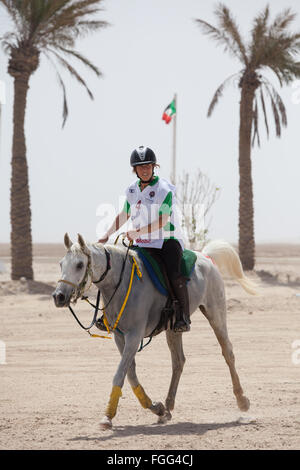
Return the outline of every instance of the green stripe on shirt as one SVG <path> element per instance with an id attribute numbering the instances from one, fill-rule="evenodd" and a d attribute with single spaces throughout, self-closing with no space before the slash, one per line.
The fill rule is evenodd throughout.
<path id="1" fill-rule="evenodd" d="M 159 209 L 159 215 L 161 215 L 166 214 L 171 215 L 172 211 L 172 192 L 170 191 L 162 203 Z"/>
<path id="2" fill-rule="evenodd" d="M 128 201 L 126 199 L 123 207 L 123 212 L 124 212 L 128 214 L 130 213 L 130 205 Z"/>

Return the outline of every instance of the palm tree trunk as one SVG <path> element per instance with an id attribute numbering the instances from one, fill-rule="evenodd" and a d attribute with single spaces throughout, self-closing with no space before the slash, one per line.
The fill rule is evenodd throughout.
<path id="1" fill-rule="evenodd" d="M 240 198 L 239 201 L 239 254 L 244 270 L 251 270 L 254 268 L 255 260 L 254 222 L 253 193 L 251 167 L 251 135 L 253 112 L 253 102 L 255 90 L 245 84 L 242 88 L 241 92 L 240 111 L 239 147 L 239 174 L 240 178 L 239 185 Z"/>
<path id="2" fill-rule="evenodd" d="M 29 186 L 28 179 L 28 169 L 26 157 L 26 148 L 24 128 L 24 123 L 29 79 L 30 75 L 24 74 L 14 78 L 14 98 L 13 131 L 12 161 L 11 192 L 11 256 L 12 260 L 11 277 L 14 281 L 23 277 L 27 279 L 33 279 L 32 258 L 31 216 Z"/>

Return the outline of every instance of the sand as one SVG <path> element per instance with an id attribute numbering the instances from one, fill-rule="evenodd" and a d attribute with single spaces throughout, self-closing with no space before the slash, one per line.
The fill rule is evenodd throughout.
<path id="1" fill-rule="evenodd" d="M 237 368 L 243 388 L 251 403 L 250 411 L 243 413 L 237 408 L 232 389 L 229 372 L 214 334 L 204 316 L 198 311 L 192 316 L 192 332 L 183 334 L 186 362 L 179 387 L 172 420 L 165 424 L 157 424 L 157 416 L 140 407 L 126 380 L 112 431 L 102 431 L 99 425 L 110 394 L 112 379 L 119 361 L 119 354 L 113 340 L 90 338 L 76 323 L 67 309 L 56 309 L 50 295 L 60 274 L 59 261 L 65 251 L 61 245 L 38 245 L 34 247 L 34 268 L 36 282 L 9 281 L 9 245 L 0 245 L 0 259 L 7 271 L 0 273 L 0 345 L 6 347 L 6 364 L 0 351 L 0 449 L 138 449 L 160 450 L 173 449 L 300 449 L 300 295 L 300 245 L 261 245 L 257 247 L 257 261 L 255 271 L 248 274 L 250 278 L 260 282 L 260 293 L 255 297 L 248 295 L 234 280 L 226 279 L 229 336 L 233 344 Z M 145 350 L 137 354 L 137 369 L 141 383 L 152 399 L 165 401 L 171 374 L 171 361 L 164 334 L 160 334 Z M 82 321 L 91 322 L 92 310 L 84 303 L 76 308 Z"/>

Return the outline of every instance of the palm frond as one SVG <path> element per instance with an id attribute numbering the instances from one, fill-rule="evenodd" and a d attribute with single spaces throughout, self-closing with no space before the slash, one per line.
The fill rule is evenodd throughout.
<path id="1" fill-rule="evenodd" d="M 277 138 L 281 136 L 281 124 L 280 117 L 276 104 L 273 97 L 272 91 L 270 90 L 267 82 L 263 82 L 265 83 L 263 85 L 269 96 L 271 103 L 272 110 L 274 119 L 276 134 Z"/>
<path id="2" fill-rule="evenodd" d="M 284 104 L 279 94 L 271 83 L 266 79 L 264 79 L 264 81 L 265 85 L 269 87 L 271 90 L 271 92 L 278 110 L 281 117 L 281 121 L 283 126 L 286 127 L 287 125 L 287 120 L 286 109 Z"/>
<path id="3" fill-rule="evenodd" d="M 288 84 L 292 80 L 300 73 L 295 63 L 300 53 L 300 32 L 292 33 L 286 29 L 295 18 L 296 14 L 292 13 L 290 9 L 285 10 L 276 16 L 274 21 L 269 26 L 267 21 L 269 17 L 269 10 L 268 7 L 254 20 L 255 26 L 252 31 L 251 56 L 251 67 L 256 68 L 267 67 L 271 68 L 276 75 L 281 85 L 284 83 Z"/>
<path id="4" fill-rule="evenodd" d="M 217 42 L 219 45 L 224 46 L 224 50 L 240 60 L 241 56 L 240 51 L 236 43 L 222 31 L 206 22 L 200 19 L 195 19 L 195 21 L 200 27 L 203 33 L 207 35 Z"/>
<path id="5" fill-rule="evenodd" d="M 73 50 L 67 49 L 64 47 L 57 45 L 57 49 L 58 49 L 66 54 L 70 55 L 77 58 L 79 60 L 85 65 L 91 69 L 98 77 L 102 76 L 102 72 L 84 56 L 77 51 Z"/>
<path id="6" fill-rule="evenodd" d="M 266 129 L 268 139 L 269 137 L 269 128 L 267 114 L 266 110 L 265 101 L 263 93 L 262 86 L 259 87 L 260 95 L 261 107 L 262 107 L 264 118 Z"/>
<path id="7" fill-rule="evenodd" d="M 68 111 L 68 107 L 66 93 L 66 88 L 64 83 L 59 73 L 57 71 L 57 75 L 58 79 L 63 91 L 63 117 L 62 128 L 64 128 L 69 112 Z"/>
<path id="8" fill-rule="evenodd" d="M 108 22 L 88 19 L 94 15 L 101 11 L 100 4 L 104 0 L 85 0 L 81 1 L 77 0 L 0 0 L 0 2 L 7 10 L 18 29 L 20 37 L 20 41 L 29 41 L 35 45 L 35 47 L 44 46 L 46 38 L 50 39 L 63 32 L 69 31 L 69 37 L 75 39 L 83 36 L 107 26 Z"/>
<path id="9" fill-rule="evenodd" d="M 13 32 L 9 32 L 0 37 L 0 41 L 4 51 L 8 54 L 10 51 L 12 47 L 17 47 L 18 41 L 18 36 L 17 34 Z"/>
<path id="10" fill-rule="evenodd" d="M 44 54 L 49 61 L 50 61 L 52 65 L 55 69 L 57 78 L 60 85 L 62 89 L 63 95 L 63 111 L 62 118 L 63 116 L 62 128 L 64 127 L 69 113 L 68 111 L 68 107 L 66 91 L 66 87 L 60 74 L 54 62 L 51 58 L 47 53 L 48 52 L 44 51 Z"/>
<path id="11" fill-rule="evenodd" d="M 215 14 L 219 21 L 219 30 L 223 30 L 225 32 L 231 37 L 232 41 L 236 46 L 236 48 L 239 53 L 241 57 L 241 61 L 246 65 L 248 65 L 248 59 L 246 51 L 246 48 L 242 39 L 241 34 L 235 20 L 232 16 L 228 8 L 220 2 L 215 10 Z"/>
<path id="12" fill-rule="evenodd" d="M 21 13 L 20 12 L 21 10 L 20 5 L 16 4 L 22 2 L 16 2 L 9 0 L 0 0 L 0 5 L 2 5 L 6 10 L 14 24 L 16 29 L 15 34 L 16 34 L 20 37 L 24 37 L 26 33 L 26 25 L 24 24 L 24 20 Z"/>
<path id="13" fill-rule="evenodd" d="M 269 10 L 269 6 L 267 5 L 264 10 L 259 13 L 254 19 L 253 23 L 253 27 L 251 31 L 251 42 L 249 46 L 250 62 L 251 67 L 255 68 L 259 65 L 260 61 L 260 57 L 264 50 L 265 36 L 267 32 L 268 27 L 267 26 L 270 11 Z"/>
<path id="14" fill-rule="evenodd" d="M 292 12 L 290 8 L 287 8 L 280 13 L 276 16 L 273 22 L 270 26 L 270 33 L 274 35 L 278 35 L 277 34 L 282 32 L 293 22 L 297 15 L 295 15 L 297 14 Z"/>
<path id="15" fill-rule="evenodd" d="M 300 53 L 300 33 L 291 35 L 289 34 L 281 34 L 277 37 L 270 35 L 270 34 L 265 37 L 265 41 L 263 49 L 260 53 L 259 61 L 258 65 L 261 67 L 272 67 L 279 70 L 282 76 L 281 81 L 284 77 L 284 73 L 293 73 L 291 67 L 293 68 L 298 57 Z"/>
<path id="16" fill-rule="evenodd" d="M 75 41 L 72 35 L 68 34 L 68 32 L 61 30 L 63 31 L 57 32 L 56 31 L 55 37 L 46 37 L 42 36 L 39 40 L 40 49 L 43 51 L 49 46 L 53 47 L 55 49 L 59 49 L 60 47 L 71 48 L 75 47 Z"/>
<path id="17" fill-rule="evenodd" d="M 267 30 L 267 25 L 270 13 L 269 4 L 254 18 L 253 23 L 253 27 L 251 31 L 252 41 L 254 43 L 256 43 L 266 34 Z"/>
<path id="18" fill-rule="evenodd" d="M 79 36 L 88 32 L 90 22 L 90 31 L 94 31 L 104 27 L 108 26 L 108 23 L 104 21 L 89 21 L 84 18 L 94 15 L 101 11 L 99 4 L 104 0 L 85 0 L 83 1 L 69 2 L 65 2 L 67 7 L 58 9 L 47 22 L 46 27 L 39 32 L 45 35 L 51 35 L 63 29 L 72 29 L 75 36 Z"/>
<path id="19" fill-rule="evenodd" d="M 25 50 L 25 54 L 21 55 L 29 58 L 31 51 L 38 53 L 45 53 L 46 57 L 54 64 L 50 57 L 55 57 L 58 63 L 66 69 L 86 90 L 90 98 L 95 99 L 92 92 L 83 78 L 61 53 L 67 56 L 75 58 L 100 77 L 102 71 L 87 58 L 75 49 L 75 44 L 77 39 L 107 26 L 109 23 L 93 17 L 103 10 L 100 7 L 104 0 L 0 0 L 0 5 L 6 9 L 14 24 L 14 31 L 6 33 L 0 40 L 5 51 L 10 54 L 13 49 Z M 68 113 L 65 84 L 56 67 L 57 78 L 63 91 L 63 125 L 65 124 Z"/>
<path id="20" fill-rule="evenodd" d="M 54 54 L 56 58 L 62 66 L 68 70 L 72 77 L 76 79 L 86 90 L 88 94 L 91 99 L 95 99 L 91 91 L 84 80 L 71 64 L 62 57 L 55 51 L 49 48 L 46 49 L 51 53 Z"/>
<path id="21" fill-rule="evenodd" d="M 239 76 L 239 73 L 235 73 L 229 77 L 220 85 L 216 91 L 210 104 L 209 107 L 207 115 L 207 117 L 210 117 L 216 105 L 223 94 L 223 92 L 226 87 L 230 82 L 233 78 Z"/>

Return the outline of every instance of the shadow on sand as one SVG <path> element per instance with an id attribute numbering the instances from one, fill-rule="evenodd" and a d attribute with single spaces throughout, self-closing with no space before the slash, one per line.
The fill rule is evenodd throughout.
<path id="1" fill-rule="evenodd" d="M 275 275 L 267 271 L 263 270 L 257 270 L 259 271 L 255 271 L 256 275 L 265 283 L 272 285 L 274 285 L 298 288 L 300 287 L 300 277 L 293 278 L 288 274 L 287 274 L 283 277 L 282 275 L 276 274 Z"/>
<path id="2" fill-rule="evenodd" d="M 55 288 L 55 284 L 48 284 L 43 282 L 23 279 L 25 280 L 10 281 L 6 281 L 0 282 L 0 294 L 5 295 L 12 295 L 27 294 L 36 295 L 38 294 L 46 296 L 51 296 Z"/>
<path id="3" fill-rule="evenodd" d="M 167 435 L 171 436 L 176 435 L 196 435 L 200 436 L 204 435 L 207 431 L 214 430 L 231 428 L 249 425 L 238 421 L 233 421 L 226 423 L 200 423 L 200 424 L 188 422 L 184 422 L 173 424 L 161 424 L 129 426 L 114 426 L 112 430 L 108 431 L 98 431 L 102 434 L 95 436 L 78 436 L 68 440 L 71 441 L 91 441 L 104 442 L 112 439 L 113 438 L 124 438 L 139 435 L 152 436 Z"/>

